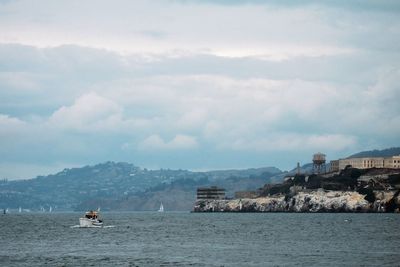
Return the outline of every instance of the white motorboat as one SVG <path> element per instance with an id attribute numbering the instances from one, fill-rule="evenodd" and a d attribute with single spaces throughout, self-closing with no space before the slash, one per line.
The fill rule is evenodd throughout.
<path id="1" fill-rule="evenodd" d="M 82 217 L 79 219 L 80 225 L 80 227 L 103 227 L 103 221 L 99 219 L 99 215 L 97 211 L 90 211 L 86 212 L 84 217 Z"/>

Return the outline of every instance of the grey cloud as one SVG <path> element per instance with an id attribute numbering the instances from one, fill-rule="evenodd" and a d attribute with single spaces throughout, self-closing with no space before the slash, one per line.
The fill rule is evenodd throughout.
<path id="1" fill-rule="evenodd" d="M 139 33 L 147 37 L 154 39 L 164 39 L 167 35 L 167 33 L 161 31 L 153 30 L 144 30 Z"/>
<path id="2" fill-rule="evenodd" d="M 86 16 L 87 1 L 85 8 L 77 11 L 66 2 L 49 6 L 42 21 L 35 20 L 43 13 L 26 9 L 22 0 L 19 5 L 12 5 L 6 11 L 14 11 L 19 15 L 1 18 L 3 28 L 17 41 L 5 44 L 8 39 L 1 39 L 0 51 L 0 166 L 20 164 L 37 169 L 41 166 L 58 166 L 59 162 L 76 166 L 110 160 L 130 161 L 139 165 L 178 168 L 200 168 L 247 167 L 273 165 L 290 169 L 298 160 L 306 160 L 319 146 L 332 158 L 371 148 L 381 148 L 398 145 L 400 118 L 398 85 L 400 65 L 397 4 L 390 1 L 376 3 L 368 1 L 358 8 L 359 2 L 346 3 L 332 2 L 273 2 L 260 9 L 253 4 L 265 5 L 259 1 L 236 1 L 225 7 L 223 2 L 207 3 L 198 8 L 193 1 L 181 2 L 131 2 L 119 18 L 116 11 L 105 17 L 111 4 L 103 2 Z M 27 25 L 45 37 L 37 47 L 21 44 L 29 43 L 30 33 L 22 31 Z M 108 50 L 93 47 L 115 48 L 112 44 L 125 44 L 121 49 Z M 67 43 L 64 36 L 72 36 L 72 45 L 57 45 Z M 161 147 L 158 151 L 149 149 L 143 145 Z M 123 48 L 136 45 L 135 49 L 125 52 Z M 140 53 L 147 45 L 156 47 Z M 69 15 L 73 16 L 73 25 L 68 24 Z M 85 43 L 86 36 L 96 38 Z M 142 19 L 154 13 L 151 20 Z M 138 16 L 130 19 L 134 10 Z M 27 20 L 23 19 L 26 13 L 30 13 Z M 80 40 L 88 46 L 78 45 Z"/>
<path id="3" fill-rule="evenodd" d="M 259 5 L 280 7 L 289 8 L 296 8 L 308 6 L 320 6 L 336 8 L 347 9 L 358 11 L 362 10 L 366 11 L 399 12 L 400 10 L 400 5 L 398 1 L 394 0 L 384 0 L 380 1 L 374 0 L 364 0 L 342 1 L 338 0 L 326 1 L 322 1 L 304 0 L 300 1 L 280 0 L 264 1 L 266 0 L 172 0 L 175 2 L 186 4 L 201 4 L 224 5 L 231 6 L 252 4 L 253 5 Z"/>

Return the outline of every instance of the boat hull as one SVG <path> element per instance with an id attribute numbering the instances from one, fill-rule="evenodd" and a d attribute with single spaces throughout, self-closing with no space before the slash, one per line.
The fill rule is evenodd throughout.
<path id="1" fill-rule="evenodd" d="M 103 222 L 99 222 L 101 221 L 85 218 L 81 218 L 79 219 L 80 225 L 80 227 L 85 227 L 90 228 L 88 227 L 98 228 L 103 227 Z"/>

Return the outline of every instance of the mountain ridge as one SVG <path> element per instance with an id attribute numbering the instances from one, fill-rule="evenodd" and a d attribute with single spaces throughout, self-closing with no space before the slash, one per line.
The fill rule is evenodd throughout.
<path id="1" fill-rule="evenodd" d="M 249 190 L 260 188 L 264 183 L 274 181 L 274 176 L 283 172 L 275 167 L 254 168 L 237 170 L 223 170 L 204 172 L 196 172 L 185 170 L 173 170 L 169 169 L 149 170 L 130 163 L 109 161 L 93 165 L 89 165 L 78 168 L 65 169 L 57 173 L 45 176 L 39 176 L 32 179 L 0 182 L 0 208 L 16 208 L 20 206 L 34 210 L 38 210 L 43 207 L 47 210 L 51 205 L 54 210 L 76 210 L 93 209 L 100 205 L 104 209 L 150 210 L 157 206 L 161 200 L 167 204 L 173 209 L 184 210 L 190 209 L 195 197 L 195 191 L 198 186 L 218 185 L 227 189 L 227 193 L 231 195 L 242 188 Z"/>
<path id="2" fill-rule="evenodd" d="M 372 157 L 388 157 L 400 155 L 400 147 L 393 147 L 389 148 L 380 150 L 376 149 L 372 150 L 359 152 L 351 155 L 346 158 L 353 158 Z"/>

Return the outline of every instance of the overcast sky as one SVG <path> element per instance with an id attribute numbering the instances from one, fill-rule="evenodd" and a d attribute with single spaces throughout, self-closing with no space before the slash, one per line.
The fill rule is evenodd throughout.
<path id="1" fill-rule="evenodd" d="M 358 151 L 400 146 L 400 7 L 399 1 L 309 1 L 189 1 L 106 1 L 0 0 L 0 178 L 21 179 L 58 172 L 64 168 L 94 164 L 111 160 L 130 162 L 142 167 L 201 170 L 274 166 L 285 170 L 310 161 L 314 152 L 324 152 L 329 160 L 347 156 Z"/>

